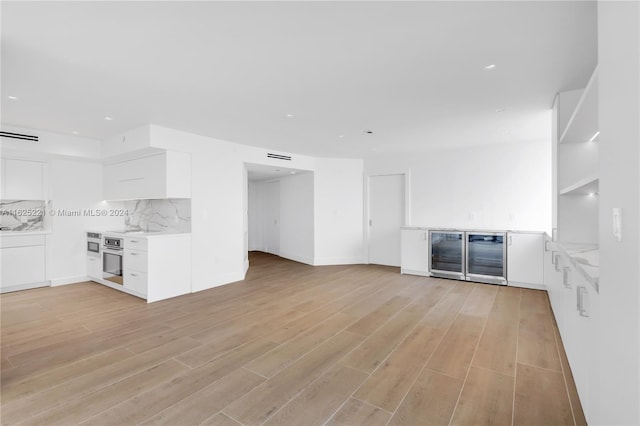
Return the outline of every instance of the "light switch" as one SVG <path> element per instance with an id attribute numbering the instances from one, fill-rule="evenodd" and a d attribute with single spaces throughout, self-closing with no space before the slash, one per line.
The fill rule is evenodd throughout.
<path id="1" fill-rule="evenodd" d="M 619 242 L 623 241 L 622 240 L 622 219 L 621 214 L 622 216 L 621 208 L 613 208 L 613 235 L 615 239 Z"/>

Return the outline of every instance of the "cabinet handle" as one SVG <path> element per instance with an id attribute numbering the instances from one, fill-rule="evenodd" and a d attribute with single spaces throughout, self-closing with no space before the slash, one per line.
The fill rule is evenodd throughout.
<path id="1" fill-rule="evenodd" d="M 96 261 L 96 259 L 94 258 L 90 258 L 87 260 L 92 261 Z"/>
<path id="2" fill-rule="evenodd" d="M 559 260 L 560 256 L 559 254 L 555 254 L 554 256 L 555 262 L 555 268 L 557 272 L 560 272 L 559 264 Z"/>
<path id="3" fill-rule="evenodd" d="M 139 275 L 135 273 L 130 273 L 131 276 L 136 277 Z"/>
<path id="4" fill-rule="evenodd" d="M 423 237 L 425 241 L 428 240 L 427 233 L 428 232 L 424 232 Z"/>
<path id="5" fill-rule="evenodd" d="M 512 246 L 512 237 L 510 234 L 508 237 L 508 245 L 511 246 Z"/>
<path id="6" fill-rule="evenodd" d="M 544 247 L 544 248 L 547 253 L 550 249 L 549 243 L 552 241 L 547 240 L 546 242 L 545 240 Z"/>
<path id="7" fill-rule="evenodd" d="M 139 254 L 137 253 L 130 253 L 131 256 L 136 256 Z"/>
<path id="8" fill-rule="evenodd" d="M 555 242 L 557 241 L 557 238 L 558 228 L 553 228 L 552 231 L 552 241 Z"/>
<path id="9" fill-rule="evenodd" d="M 571 270 L 571 268 L 569 267 L 564 267 L 563 270 L 563 284 L 565 287 L 566 288 L 570 289 L 571 287 L 571 285 L 569 281 L 569 277 Z"/>
<path id="10" fill-rule="evenodd" d="M 584 296 L 588 296 L 588 292 L 584 286 L 578 286 L 577 289 L 577 309 L 581 317 L 589 317 L 588 311 L 585 305 L 586 305 L 585 301 L 586 297 Z"/>
<path id="11" fill-rule="evenodd" d="M 131 240 L 128 242 L 133 243 L 137 243 L 140 241 L 136 240 Z"/>

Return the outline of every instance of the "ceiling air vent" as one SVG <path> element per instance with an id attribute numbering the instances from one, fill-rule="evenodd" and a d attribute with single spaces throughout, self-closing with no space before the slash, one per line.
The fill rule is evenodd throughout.
<path id="1" fill-rule="evenodd" d="M 8 138 L 24 140 L 34 142 L 38 142 L 40 137 L 36 136 L 23 134 L 15 133 L 10 132 L 0 131 L 0 137 L 4 137 Z"/>
<path id="2" fill-rule="evenodd" d="M 277 159 L 282 160 L 291 161 L 291 156 L 282 155 L 278 154 L 268 153 L 267 156 L 269 158 Z"/>

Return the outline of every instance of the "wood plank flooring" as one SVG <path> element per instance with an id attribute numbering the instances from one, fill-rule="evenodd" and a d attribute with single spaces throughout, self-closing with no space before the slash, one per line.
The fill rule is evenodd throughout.
<path id="1" fill-rule="evenodd" d="M 324 425 L 586 425 L 546 294 L 540 291 L 402 275 L 397 268 L 368 265 L 312 267 L 261 253 L 250 253 L 250 271 L 244 281 L 148 305 L 141 300 L 94 283 L 83 283 L 0 295 L 1 321 L 1 389 L 0 423 L 4 425 L 137 425 Z"/>

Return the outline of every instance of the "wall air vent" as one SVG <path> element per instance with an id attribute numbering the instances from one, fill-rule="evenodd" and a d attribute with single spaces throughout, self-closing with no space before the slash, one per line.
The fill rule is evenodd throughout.
<path id="1" fill-rule="evenodd" d="M 17 139 L 33 142 L 38 142 L 40 137 L 36 136 L 23 134 L 15 133 L 10 132 L 0 131 L 0 137 L 4 137 L 8 138 Z"/>
<path id="2" fill-rule="evenodd" d="M 291 156 L 282 155 L 278 154 L 268 153 L 267 156 L 269 158 L 277 159 L 282 160 L 291 161 Z"/>

